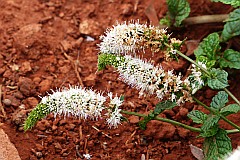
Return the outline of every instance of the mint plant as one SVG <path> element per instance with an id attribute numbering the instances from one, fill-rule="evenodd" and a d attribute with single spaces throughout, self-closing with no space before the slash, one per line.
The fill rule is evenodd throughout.
<path id="1" fill-rule="evenodd" d="M 153 95 L 160 100 L 155 108 L 148 114 L 142 114 L 121 109 L 123 102 L 123 96 L 119 97 L 115 96 L 111 93 L 104 95 L 102 93 L 78 87 L 72 87 L 54 92 L 43 98 L 36 108 L 31 111 L 25 122 L 24 127 L 25 131 L 33 127 L 37 121 L 52 113 L 55 115 L 72 116 L 78 117 L 81 119 L 89 119 L 105 118 L 109 128 L 116 128 L 124 118 L 123 115 L 135 115 L 144 118 L 139 123 L 140 129 L 147 129 L 147 123 L 152 120 L 157 120 L 170 123 L 174 125 L 179 126 L 194 132 L 198 132 L 200 137 L 204 138 L 203 148 L 204 158 L 207 160 L 216 160 L 225 158 L 232 150 L 231 140 L 227 135 L 240 132 L 240 126 L 229 120 L 226 116 L 240 112 L 240 101 L 225 87 L 228 87 L 228 73 L 222 69 L 225 67 L 238 68 L 239 61 L 235 59 L 229 63 L 230 58 L 220 52 L 219 37 L 217 33 L 213 33 L 203 41 L 195 52 L 196 58 L 196 62 L 180 52 L 180 48 L 183 42 L 174 38 L 170 37 L 166 30 L 151 26 L 144 25 L 137 23 L 125 23 L 114 26 L 106 31 L 104 35 L 100 37 L 101 43 L 99 44 L 100 52 L 98 56 L 98 70 L 102 70 L 111 65 L 119 74 L 119 79 L 128 85 L 139 90 L 139 96 Z M 181 74 L 176 74 L 173 69 L 166 71 L 160 64 L 156 66 L 147 61 L 141 59 L 137 56 L 139 52 L 145 52 L 147 49 L 156 54 L 164 54 L 165 61 L 177 61 L 180 56 L 192 63 L 189 75 L 184 79 Z M 209 111 L 209 114 L 196 110 L 191 111 L 188 116 L 194 123 L 201 124 L 200 128 L 190 126 L 168 118 L 159 117 L 164 110 L 170 109 L 183 104 L 188 101 L 197 103 Z M 211 89 L 220 90 L 213 98 L 209 107 L 194 96 L 196 92 L 205 86 L 209 86 Z M 226 130 L 219 125 L 221 119 L 232 126 L 233 130 Z M 227 105 L 229 95 L 236 103 Z"/>

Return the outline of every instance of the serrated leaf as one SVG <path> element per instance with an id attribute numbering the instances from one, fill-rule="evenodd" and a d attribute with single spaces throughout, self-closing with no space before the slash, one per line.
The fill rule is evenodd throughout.
<path id="1" fill-rule="evenodd" d="M 202 112 L 197 110 L 194 110 L 190 112 L 187 116 L 192 119 L 194 123 L 199 123 L 197 124 L 205 123 L 203 122 L 207 119 L 207 115 L 206 114 Z"/>
<path id="2" fill-rule="evenodd" d="M 225 130 L 221 129 L 217 130 L 219 131 L 215 135 L 211 137 L 205 138 L 203 145 L 203 148 L 204 156 L 206 160 L 216 160 L 223 159 L 226 155 L 232 151 L 231 141 L 229 137 L 227 136 L 227 132 Z"/>
<path id="3" fill-rule="evenodd" d="M 199 45 L 197 49 L 194 52 L 194 53 L 198 60 L 199 55 L 200 56 L 206 56 L 208 59 L 208 61 L 214 60 L 218 59 L 216 57 L 216 55 L 220 53 L 219 52 L 221 48 L 221 46 L 219 44 L 219 36 L 217 33 L 213 33 L 209 35 L 205 38 L 203 40 Z"/>
<path id="4" fill-rule="evenodd" d="M 156 116 L 160 114 L 162 112 L 167 109 L 171 109 L 175 107 L 176 106 L 177 106 L 176 102 L 174 102 L 167 100 L 168 101 L 159 102 L 156 106 L 153 112 L 155 115 Z"/>
<path id="5" fill-rule="evenodd" d="M 238 113 L 240 110 L 240 106 L 237 104 L 231 104 L 225 107 L 220 110 L 220 113 L 225 116 L 235 113 Z"/>
<path id="6" fill-rule="evenodd" d="M 222 89 L 228 86 L 230 85 L 228 85 L 228 81 L 227 79 L 228 73 L 225 71 L 218 68 L 218 69 L 213 68 L 210 70 L 211 76 L 212 77 L 208 77 L 207 82 L 208 86 L 212 89 Z"/>
<path id="7" fill-rule="evenodd" d="M 204 122 L 201 128 L 202 132 L 200 135 L 200 136 L 204 137 L 208 137 L 212 136 L 216 134 L 218 130 L 218 122 L 220 118 L 219 116 L 213 115 L 208 115 L 207 119 Z"/>
<path id="8" fill-rule="evenodd" d="M 212 2 L 223 2 L 221 3 L 232 5 L 234 7 L 239 7 L 240 5 L 240 0 L 212 0 Z"/>
<path id="9" fill-rule="evenodd" d="M 231 38 L 235 36 L 240 35 L 240 8 L 239 9 L 235 9 L 234 11 L 229 14 L 229 18 L 227 20 L 225 26 L 224 24 L 224 28 L 221 36 L 222 37 L 222 41 L 226 41 Z"/>
<path id="10" fill-rule="evenodd" d="M 179 27 L 184 19 L 189 16 L 190 10 L 190 6 L 188 2 L 186 1 L 188 0 L 167 0 L 168 10 L 168 14 L 170 17 L 174 22 L 174 26 Z"/>
<path id="11" fill-rule="evenodd" d="M 219 63 L 220 61 L 220 67 L 227 67 L 231 68 L 240 69 L 240 53 L 231 49 L 228 49 L 224 51 L 223 57 L 221 57 Z"/>
<path id="12" fill-rule="evenodd" d="M 219 109 L 223 108 L 228 101 L 228 95 L 225 91 L 222 91 L 218 92 L 218 94 L 214 96 L 210 105 L 211 107 L 215 109 Z"/>

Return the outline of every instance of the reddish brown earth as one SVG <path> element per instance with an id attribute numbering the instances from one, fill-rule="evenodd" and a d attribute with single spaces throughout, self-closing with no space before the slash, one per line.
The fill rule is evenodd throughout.
<path id="1" fill-rule="evenodd" d="M 130 122 L 125 122 L 117 129 L 109 129 L 102 120 L 98 121 L 83 121 L 76 119 L 55 118 L 51 115 L 41 121 L 31 130 L 24 134 L 22 125 L 28 113 L 40 100 L 39 95 L 43 96 L 52 89 L 70 85 L 75 85 L 83 83 L 85 87 L 89 87 L 97 90 L 110 91 L 119 95 L 124 93 L 126 101 L 123 108 L 130 111 L 137 111 L 144 113 L 152 109 L 158 101 L 153 98 L 138 97 L 138 92 L 122 83 L 112 68 L 96 73 L 99 37 L 108 26 L 127 20 L 138 19 L 143 23 L 150 23 L 145 11 L 150 1 L 146 0 L 139 1 L 135 0 L 93 0 L 89 1 L 85 0 L 5 0 L 0 2 L 0 75 L 2 104 L 6 113 L 0 117 L 1 127 L 8 135 L 11 141 L 16 147 L 22 160 L 33 160 L 37 159 L 46 160 L 67 160 L 82 159 L 83 154 L 88 153 L 92 155 L 92 159 L 119 159 L 123 160 L 138 159 L 145 155 L 146 159 L 165 160 L 194 160 L 189 147 L 190 143 L 201 148 L 203 140 L 194 138 L 198 135 L 170 124 L 154 121 L 150 122 L 146 131 L 140 130 L 137 124 L 139 118 L 132 116 L 127 116 Z M 188 40 L 199 41 L 213 31 L 221 31 L 223 24 L 213 24 L 195 25 L 178 29 L 172 31 L 174 36 L 181 39 L 188 38 Z M 191 16 L 210 14 L 229 13 L 232 9 L 228 6 L 203 0 L 191 0 Z M 187 117 L 187 113 L 193 109 L 202 109 L 199 105 L 187 103 L 170 111 L 164 112 L 161 116 L 170 118 L 188 124 L 194 125 Z M 180 62 L 162 63 L 165 68 L 174 68 L 185 73 L 190 64 L 181 59 Z M 216 92 L 205 88 L 198 92 L 198 97 L 208 104 Z M 159 19 L 166 13 L 166 5 L 164 0 L 155 0 L 154 5 Z M 240 93 L 237 73 L 230 76 L 231 89 L 239 99 Z M 240 145 L 239 134 L 231 135 L 233 147 Z M 240 126 L 239 114 L 229 117 Z M 190 48 L 184 50 L 191 56 L 193 44 L 189 44 Z M 87 36 L 93 37 L 95 41 L 87 41 Z M 223 124 L 224 128 L 231 129 L 231 127 Z"/>

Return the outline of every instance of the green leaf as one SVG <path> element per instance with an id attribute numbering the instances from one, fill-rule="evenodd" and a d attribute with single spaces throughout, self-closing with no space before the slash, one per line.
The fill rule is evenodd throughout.
<path id="1" fill-rule="evenodd" d="M 224 28 L 221 36 L 222 37 L 222 41 L 224 41 L 224 42 L 231 38 L 235 36 L 240 35 L 240 8 L 236 9 L 232 12 L 230 14 L 228 19 L 227 20 L 225 26 L 224 24 Z M 238 1 L 239 2 L 240 4 L 240 1 Z"/>
<path id="2" fill-rule="evenodd" d="M 160 114 L 162 112 L 167 109 L 171 109 L 175 107 L 176 106 L 177 106 L 176 102 L 171 102 L 173 101 L 165 100 L 167 101 L 160 102 L 157 104 L 153 112 L 154 115 L 156 116 Z"/>
<path id="3" fill-rule="evenodd" d="M 222 91 L 218 92 L 218 94 L 214 96 L 210 105 L 211 107 L 215 109 L 219 109 L 223 108 L 228 101 L 228 95 L 225 91 Z"/>
<path id="4" fill-rule="evenodd" d="M 240 69 L 240 53 L 231 49 L 226 49 L 228 50 L 225 50 L 222 58 L 220 58 L 220 67 L 227 67 L 231 68 Z"/>
<path id="5" fill-rule="evenodd" d="M 217 160 L 222 159 L 228 154 L 232 151 L 231 141 L 229 137 L 227 136 L 227 132 L 225 130 L 221 129 L 219 129 L 215 136 L 209 137 L 204 139 L 203 148 L 203 150 L 205 157 L 206 160 Z"/>
<path id="6" fill-rule="evenodd" d="M 212 136 L 216 134 L 218 130 L 218 122 L 220 118 L 219 116 L 213 115 L 208 115 L 207 119 L 204 122 L 201 128 L 202 132 L 200 135 L 200 136 L 204 137 L 208 137 Z"/>
<path id="7" fill-rule="evenodd" d="M 208 77 L 207 81 L 208 85 L 211 89 L 222 89 L 228 86 L 230 85 L 228 85 L 228 81 L 227 79 L 228 73 L 225 71 L 218 68 L 219 69 L 212 68 L 210 71 L 211 77 Z"/>
<path id="8" fill-rule="evenodd" d="M 188 0 L 167 0 L 168 9 L 168 13 L 167 13 L 170 17 L 170 19 L 174 22 L 174 26 L 179 27 L 184 19 L 189 16 L 190 10 L 190 6 L 188 2 L 186 1 Z"/>
<path id="9" fill-rule="evenodd" d="M 225 107 L 220 110 L 220 113 L 225 116 L 235 113 L 238 113 L 240 110 L 240 106 L 237 104 L 231 104 Z"/>
<path id="10" fill-rule="evenodd" d="M 190 112 L 187 116 L 193 120 L 193 122 L 200 124 L 205 122 L 204 121 L 207 119 L 207 115 L 206 114 L 202 112 L 197 110 L 194 110 Z"/>
<path id="11" fill-rule="evenodd" d="M 219 35 L 217 33 L 213 33 L 209 35 L 207 36 L 209 37 L 204 38 L 202 42 L 200 43 L 198 47 L 194 52 L 194 53 L 197 58 L 197 61 L 199 56 L 206 56 L 208 59 L 208 61 L 215 60 L 217 59 L 216 55 L 220 53 L 219 52 L 221 48 L 221 46 L 219 44 Z"/>
<path id="12" fill-rule="evenodd" d="M 240 0 L 212 0 L 212 2 L 223 2 L 221 3 L 232 5 L 234 7 L 239 7 L 240 5 Z"/>

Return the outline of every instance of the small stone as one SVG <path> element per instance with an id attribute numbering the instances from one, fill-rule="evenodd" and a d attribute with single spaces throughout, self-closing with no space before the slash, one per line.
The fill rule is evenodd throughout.
<path id="1" fill-rule="evenodd" d="M 37 158 L 42 158 L 43 156 L 42 152 L 37 152 L 35 153 Z"/>
<path id="2" fill-rule="evenodd" d="M 22 63 L 20 70 L 21 71 L 24 73 L 26 73 L 32 70 L 31 65 L 29 61 L 26 61 Z"/>
<path id="3" fill-rule="evenodd" d="M 51 80 L 47 79 L 43 80 L 39 85 L 41 94 L 42 93 L 43 93 L 50 90 L 52 82 Z"/>
<path id="4" fill-rule="evenodd" d="M 92 19 L 87 19 L 85 20 L 84 20 L 80 23 L 79 28 L 79 32 L 82 34 L 88 35 L 97 36 L 101 35 L 102 31 L 102 29 L 100 25 L 97 21 L 95 21 Z"/>
<path id="5" fill-rule="evenodd" d="M 62 17 L 60 18 L 64 17 L 64 13 L 62 11 L 59 15 L 59 17 Z"/>
<path id="6" fill-rule="evenodd" d="M 128 118 L 130 122 L 131 123 L 135 124 L 139 122 L 139 117 L 137 116 L 131 116 Z"/>
<path id="7" fill-rule="evenodd" d="M 18 91 L 13 94 L 15 98 L 16 97 L 18 99 L 23 99 L 24 97 L 22 93 Z"/>
<path id="8" fill-rule="evenodd" d="M 35 77 L 34 76 L 33 81 L 35 84 L 39 84 L 41 82 L 41 78 L 39 77 Z"/>
<path id="9" fill-rule="evenodd" d="M 45 148 L 40 144 L 36 144 L 36 147 L 37 151 L 41 151 Z"/>
<path id="10" fill-rule="evenodd" d="M 18 82 L 19 89 L 23 95 L 28 96 L 32 95 L 33 92 L 35 92 L 34 89 L 33 81 L 31 79 L 24 77 L 20 77 L 19 80 L 19 84 Z"/>
<path id="11" fill-rule="evenodd" d="M 55 143 L 54 144 L 55 149 L 59 149 L 62 150 L 62 145 L 61 147 L 60 143 L 57 142 Z"/>
<path id="12" fill-rule="evenodd" d="M 11 104 L 11 100 L 9 99 L 5 99 L 1 101 L 3 102 L 3 104 L 7 105 L 5 106 L 10 106 Z"/>
<path id="13" fill-rule="evenodd" d="M 56 129 L 59 128 L 55 125 L 52 126 L 52 131 L 58 130 Z"/>
<path id="14" fill-rule="evenodd" d="M 188 137 L 188 136 L 190 132 L 190 131 L 181 127 L 178 127 L 177 129 L 178 133 L 181 138 L 185 138 Z"/>
<path id="15" fill-rule="evenodd" d="M 176 131 L 176 128 L 172 125 L 168 123 L 164 122 L 162 122 L 155 120 L 153 120 L 147 123 L 147 128 L 150 128 L 144 131 L 144 134 L 147 136 L 151 136 L 157 139 L 165 139 L 172 138 Z"/>
<path id="16" fill-rule="evenodd" d="M 179 115 L 183 117 L 186 117 L 188 113 L 188 109 L 181 107 L 179 111 Z"/>
<path id="17" fill-rule="evenodd" d="M 26 99 L 28 104 L 32 107 L 33 107 L 37 106 L 39 102 L 38 101 L 35 97 L 30 97 Z"/>
<path id="18" fill-rule="evenodd" d="M 124 4 L 121 6 L 122 14 L 125 16 L 130 16 L 133 12 L 133 5 L 129 4 Z"/>

